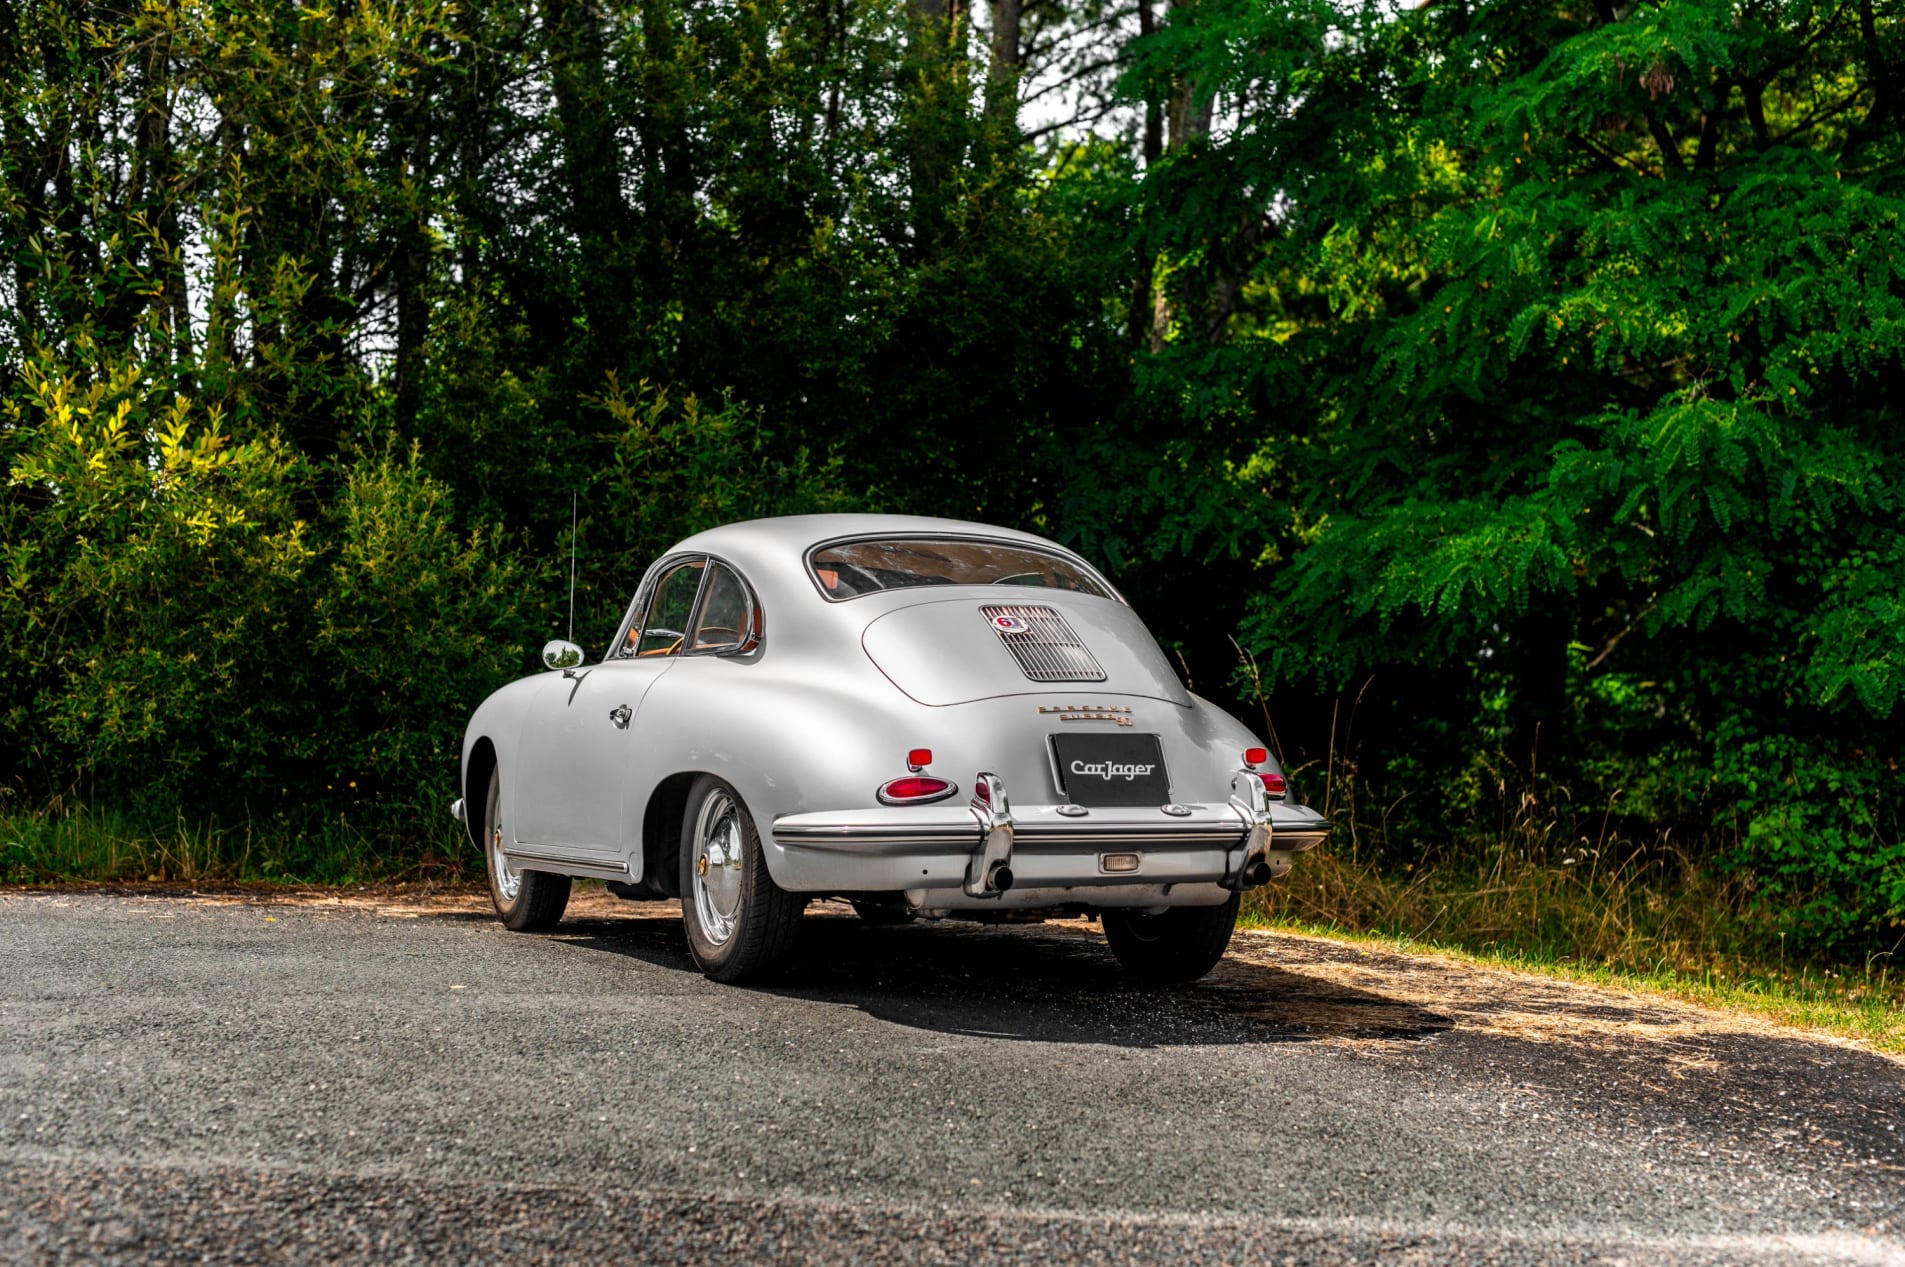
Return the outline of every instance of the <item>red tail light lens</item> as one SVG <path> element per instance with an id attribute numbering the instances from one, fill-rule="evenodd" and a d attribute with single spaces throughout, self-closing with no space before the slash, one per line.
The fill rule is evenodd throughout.
<path id="1" fill-rule="evenodd" d="M 915 804 L 937 801 L 953 794 L 957 787 L 948 781 L 929 775 L 912 775 L 890 781 L 878 789 L 877 796 L 882 803 L 892 805 Z"/>
<path id="2" fill-rule="evenodd" d="M 921 748 L 908 751 L 907 762 L 910 768 L 917 770 L 924 768 L 932 763 L 933 755 L 930 749 Z"/>
<path id="3" fill-rule="evenodd" d="M 1269 756 L 1267 749 L 1259 747 L 1245 749 L 1243 756 L 1244 763 L 1249 766 L 1257 766 L 1267 763 Z"/>
<path id="4" fill-rule="evenodd" d="M 1284 775 L 1280 773 L 1264 771 L 1255 773 L 1263 784 L 1266 794 L 1273 797 L 1281 797 L 1287 794 L 1287 782 Z"/>

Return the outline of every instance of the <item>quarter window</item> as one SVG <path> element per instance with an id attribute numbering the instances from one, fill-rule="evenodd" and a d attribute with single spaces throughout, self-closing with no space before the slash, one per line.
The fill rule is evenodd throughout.
<path id="1" fill-rule="evenodd" d="M 682 648 L 706 566 L 705 560 L 698 559 L 678 565 L 664 574 L 656 583 L 652 600 L 637 633 L 632 632 L 633 655 L 645 658 L 678 654 Z"/>
<path id="2" fill-rule="evenodd" d="M 689 649 L 698 652 L 717 652 L 737 650 L 750 640 L 753 622 L 753 607 L 745 585 L 730 568 L 717 562 L 710 564 L 705 594 Z"/>

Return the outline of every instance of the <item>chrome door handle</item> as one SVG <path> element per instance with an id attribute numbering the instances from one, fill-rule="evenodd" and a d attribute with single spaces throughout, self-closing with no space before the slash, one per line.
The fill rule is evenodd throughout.
<path id="1" fill-rule="evenodd" d="M 622 704 L 610 710 L 608 716 L 614 726 L 619 729 L 627 729 L 633 712 L 628 705 Z"/>

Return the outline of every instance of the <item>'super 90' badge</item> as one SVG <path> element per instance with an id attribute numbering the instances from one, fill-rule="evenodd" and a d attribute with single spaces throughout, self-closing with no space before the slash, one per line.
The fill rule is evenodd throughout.
<path id="1" fill-rule="evenodd" d="M 1021 617 L 1008 614 L 1000 614 L 991 618 L 992 625 L 999 633 L 1022 633 L 1027 631 L 1029 627 L 1028 623 Z"/>

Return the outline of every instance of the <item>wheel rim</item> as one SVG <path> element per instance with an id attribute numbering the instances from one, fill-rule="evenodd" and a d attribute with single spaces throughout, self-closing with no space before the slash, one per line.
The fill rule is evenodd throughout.
<path id="1" fill-rule="evenodd" d="M 521 886 L 521 876 L 509 863 L 504 852 L 500 810 L 500 797 L 491 802 L 490 815 L 489 864 L 492 878 L 498 893 L 504 903 L 513 903 L 519 894 Z"/>
<path id="2" fill-rule="evenodd" d="M 742 893 L 743 837 L 738 807 L 728 795 L 716 790 L 703 801 L 696 820 L 691 883 L 696 914 L 704 936 L 713 946 L 724 946 L 733 936 L 739 921 Z"/>

